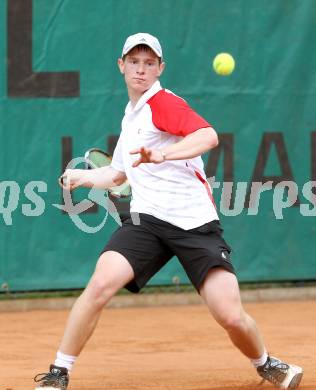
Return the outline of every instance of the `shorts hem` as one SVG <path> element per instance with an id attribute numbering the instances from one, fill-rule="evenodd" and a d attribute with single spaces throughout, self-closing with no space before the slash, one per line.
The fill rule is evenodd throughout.
<path id="1" fill-rule="evenodd" d="M 207 267 L 203 273 L 198 283 L 194 283 L 192 282 L 193 285 L 199 294 L 200 294 L 200 291 L 201 287 L 205 280 L 209 272 L 215 268 L 221 268 L 235 275 L 236 275 L 233 265 L 229 263 L 225 264 L 221 263 L 214 263 Z"/>
<path id="2" fill-rule="evenodd" d="M 100 252 L 100 256 L 104 253 L 108 251 L 113 251 L 118 253 L 122 255 L 128 262 L 133 270 L 134 274 L 134 279 L 127 283 L 123 288 L 127 289 L 129 292 L 137 294 L 144 286 L 145 285 L 140 286 L 137 282 L 137 277 L 138 273 L 134 266 L 133 266 L 132 262 L 129 258 L 128 253 L 128 251 L 125 252 L 124 250 L 115 248 L 107 247 L 106 247 Z"/>

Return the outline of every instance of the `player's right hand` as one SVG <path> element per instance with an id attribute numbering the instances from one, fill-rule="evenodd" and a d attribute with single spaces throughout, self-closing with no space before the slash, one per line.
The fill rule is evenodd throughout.
<path id="1" fill-rule="evenodd" d="M 82 184 L 82 179 L 81 170 L 77 169 L 66 169 L 64 173 L 59 177 L 58 182 L 61 187 L 66 190 L 70 190 L 70 191 L 74 189 Z"/>

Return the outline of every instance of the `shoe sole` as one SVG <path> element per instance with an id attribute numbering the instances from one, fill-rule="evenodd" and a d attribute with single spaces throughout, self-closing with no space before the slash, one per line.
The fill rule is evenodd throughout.
<path id="1" fill-rule="evenodd" d="M 288 387 L 290 389 L 296 389 L 299 385 L 303 376 L 303 372 L 296 374 L 292 379 Z"/>
<path id="2" fill-rule="evenodd" d="M 44 386 L 45 387 L 41 386 L 43 387 L 37 387 L 33 390 L 62 390 L 59 388 L 54 387 L 48 386 L 50 387 Z"/>

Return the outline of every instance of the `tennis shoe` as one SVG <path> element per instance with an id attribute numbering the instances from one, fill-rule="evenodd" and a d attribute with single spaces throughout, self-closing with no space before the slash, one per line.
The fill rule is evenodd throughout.
<path id="1" fill-rule="evenodd" d="M 277 387 L 283 389 L 296 389 L 299 385 L 303 375 L 303 369 L 300 367 L 282 362 L 282 361 L 274 357 L 269 357 L 264 365 L 257 368 L 258 374 L 265 380 L 269 381 Z"/>
<path id="2" fill-rule="evenodd" d="M 34 381 L 39 383 L 35 388 L 35 390 L 66 390 L 69 382 L 69 376 L 67 368 L 59 367 L 54 365 L 50 365 L 50 371 L 47 373 L 42 373 L 35 376 Z"/>

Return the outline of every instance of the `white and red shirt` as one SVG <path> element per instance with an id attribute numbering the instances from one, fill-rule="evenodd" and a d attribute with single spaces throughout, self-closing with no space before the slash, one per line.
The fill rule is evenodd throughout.
<path id="1" fill-rule="evenodd" d="M 131 150 L 142 146 L 155 149 L 162 149 L 181 140 L 187 135 L 201 128 L 210 127 L 209 123 L 191 109 L 185 101 L 171 92 L 161 87 L 158 80 L 149 90 L 145 92 L 133 108 L 130 101 L 126 107 L 124 117 L 122 121 L 122 130 L 113 155 L 111 166 L 118 171 L 125 172 L 132 189 L 131 212 L 146 213 L 186 230 L 200 226 L 218 218 L 210 187 L 205 177 L 203 162 L 200 156 L 184 160 L 168 160 L 159 164 L 149 163 L 143 163 L 135 168 L 131 167 L 133 163 L 140 155 L 129 155 Z"/>

